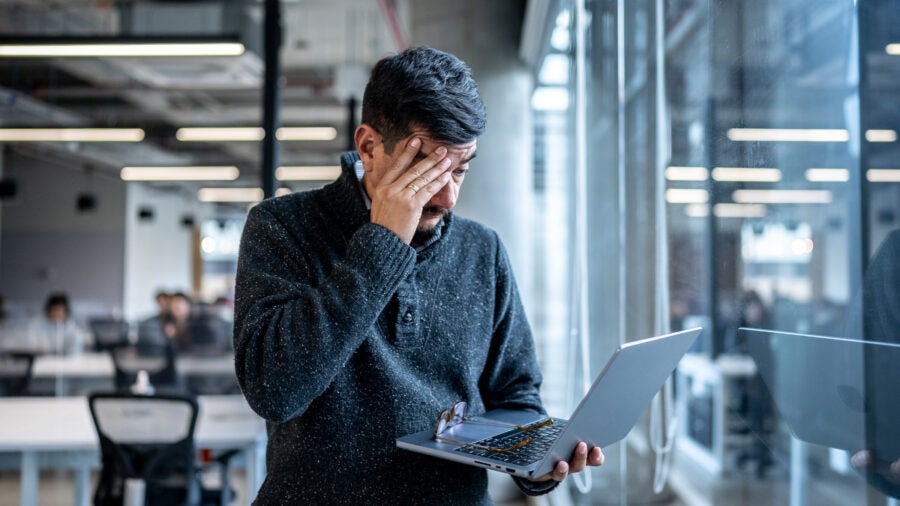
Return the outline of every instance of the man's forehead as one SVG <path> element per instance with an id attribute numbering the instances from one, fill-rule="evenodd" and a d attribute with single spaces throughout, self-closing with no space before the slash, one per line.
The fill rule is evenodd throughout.
<path id="1" fill-rule="evenodd" d="M 474 152 L 477 146 L 477 139 L 469 142 L 456 144 L 451 144 L 447 142 L 433 139 L 425 131 L 420 132 L 413 132 L 407 139 L 418 138 L 422 140 L 422 144 L 421 153 L 425 155 L 429 154 L 440 146 L 446 147 L 450 155 L 465 155 Z"/>

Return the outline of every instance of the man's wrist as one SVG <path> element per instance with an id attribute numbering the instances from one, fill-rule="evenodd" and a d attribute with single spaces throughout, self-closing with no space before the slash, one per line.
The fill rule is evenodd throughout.
<path id="1" fill-rule="evenodd" d="M 555 480 L 539 481 L 534 481 L 524 478 L 513 476 L 513 480 L 526 495 L 533 496 L 538 496 L 546 494 L 555 489 L 561 482 Z"/>

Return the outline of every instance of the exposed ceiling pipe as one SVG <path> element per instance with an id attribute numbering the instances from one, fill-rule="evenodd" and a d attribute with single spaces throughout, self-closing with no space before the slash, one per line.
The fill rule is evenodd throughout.
<path id="1" fill-rule="evenodd" d="M 380 9 L 384 15 L 399 52 L 408 48 L 408 42 L 399 22 L 396 9 L 392 1 L 390 0 L 378 0 Z"/>

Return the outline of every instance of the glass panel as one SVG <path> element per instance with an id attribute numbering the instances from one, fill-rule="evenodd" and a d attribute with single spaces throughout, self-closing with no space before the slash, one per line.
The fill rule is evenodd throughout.
<path id="1" fill-rule="evenodd" d="M 890 353 L 856 342 L 856 348 L 836 352 L 827 336 L 897 342 L 900 337 L 900 232 L 896 232 L 900 202 L 895 81 L 900 64 L 899 8 L 884 0 L 834 1 L 593 0 L 563 4 L 577 27 L 579 7 L 584 6 L 584 42 L 575 31 L 546 30 L 548 55 L 535 70 L 539 88 L 568 86 L 570 106 L 548 122 L 546 110 L 536 112 L 536 173 L 547 237 L 570 238 L 572 264 L 578 266 L 580 219 L 586 220 L 587 271 L 553 269 L 549 255 L 537 255 L 546 280 L 556 279 L 558 289 L 547 291 L 549 301 L 571 293 L 569 308 L 558 307 L 540 323 L 569 331 L 567 360 L 569 397 L 580 397 L 581 354 L 588 352 L 590 368 L 595 373 L 618 343 L 664 330 L 704 326 L 704 337 L 682 362 L 676 376 L 678 441 L 664 494 L 711 504 L 885 504 L 889 495 L 900 493 L 900 476 L 889 472 L 898 455 L 881 456 L 880 478 L 869 473 L 859 449 L 900 454 L 887 443 L 896 437 L 885 420 L 897 420 L 883 397 L 900 383 L 888 366 Z M 624 443 L 606 449 L 607 465 L 594 475 L 592 492 L 573 494 L 577 502 L 635 502 L 657 496 L 648 491 L 668 467 L 651 435 L 659 421 L 643 419 Z M 797 342 L 784 337 L 759 357 L 759 334 L 738 331 L 742 327 L 798 333 Z M 809 436 L 795 425 L 819 412 L 817 431 L 834 437 L 835 425 L 848 430 L 843 439 Z M 579 209 L 579 149 L 587 153 L 587 206 Z M 579 342 L 580 308 L 589 307 L 589 348 Z M 555 38 L 571 42 L 565 73 L 552 42 Z M 544 354 L 549 379 L 556 367 L 551 354 Z M 578 291 L 582 276 L 587 278 L 586 296 Z M 559 145 L 569 153 L 548 156 Z M 576 84 L 583 78 L 586 85 L 583 97 Z M 867 418 L 851 410 L 869 408 Z M 545 183 L 559 182 L 555 194 Z"/>

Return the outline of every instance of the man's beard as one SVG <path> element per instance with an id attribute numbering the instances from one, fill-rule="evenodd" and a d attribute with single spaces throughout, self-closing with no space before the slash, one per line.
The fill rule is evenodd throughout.
<path id="1" fill-rule="evenodd" d="M 450 214 L 450 210 L 442 208 L 432 206 L 423 208 L 423 215 L 428 214 L 430 215 L 438 212 L 441 216 L 441 220 L 437 221 L 434 225 L 422 226 L 421 223 L 417 226 L 417 232 L 426 232 L 432 230 L 437 226 Z M 433 216 L 429 216 L 430 219 Z"/>

